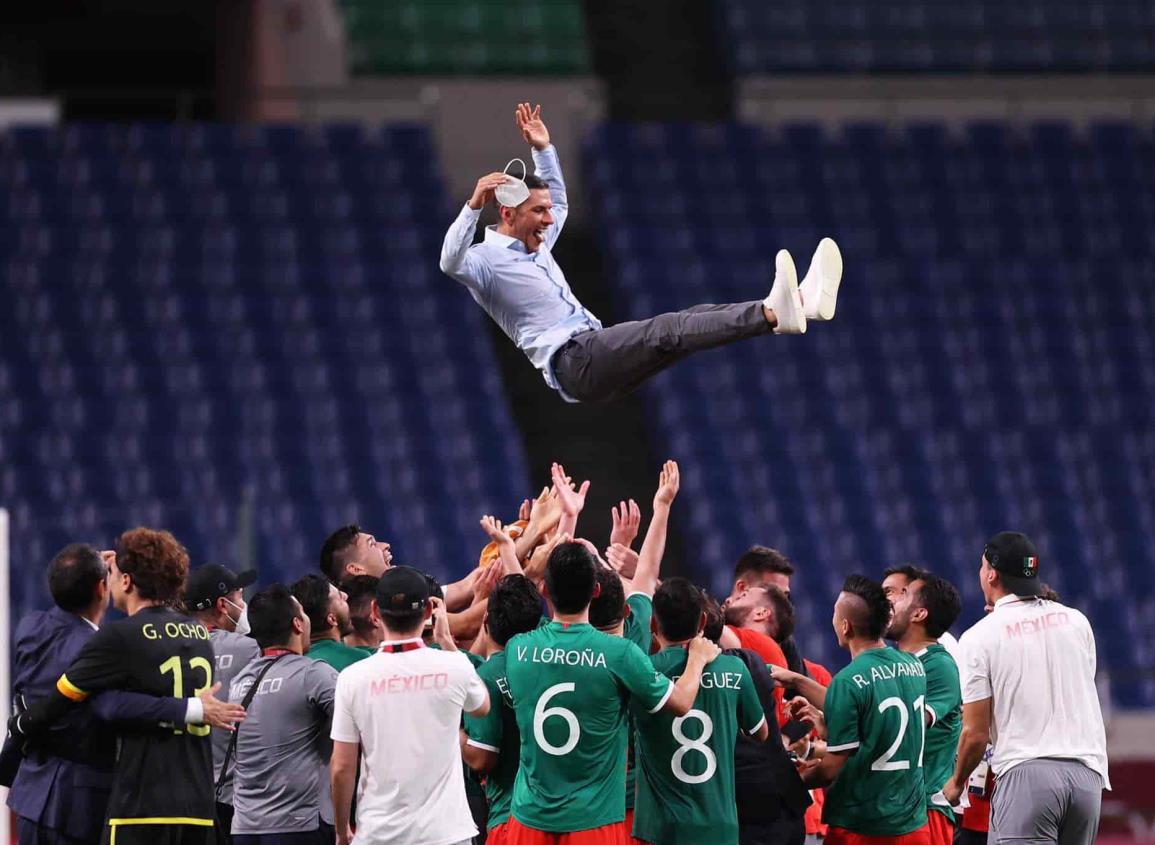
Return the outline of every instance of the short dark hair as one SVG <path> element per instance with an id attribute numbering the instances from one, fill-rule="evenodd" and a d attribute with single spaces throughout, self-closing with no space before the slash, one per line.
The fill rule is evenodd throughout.
<path id="1" fill-rule="evenodd" d="M 107 578 L 108 571 L 99 551 L 91 545 L 74 542 L 58 552 L 49 564 L 48 571 L 49 590 L 55 604 L 69 613 L 77 613 L 87 608 L 93 602 L 96 587 Z"/>
<path id="2" fill-rule="evenodd" d="M 130 576 L 135 589 L 143 599 L 158 602 L 175 607 L 183 597 L 188 572 L 189 556 L 184 546 L 168 531 L 139 527 L 122 533 L 117 545 L 116 566 L 121 572 Z"/>
<path id="3" fill-rule="evenodd" d="M 374 626 L 371 620 L 372 603 L 375 598 L 379 578 L 371 575 L 359 575 L 350 577 L 344 580 L 340 587 L 347 595 L 348 600 L 351 624 L 358 635 L 365 636 L 372 633 Z"/>
<path id="4" fill-rule="evenodd" d="M 922 580 L 924 576 L 931 574 L 927 571 L 912 564 L 900 564 L 888 567 L 883 571 L 882 581 L 893 575 L 902 575 L 909 581 Z"/>
<path id="5" fill-rule="evenodd" d="M 865 606 L 863 612 L 851 620 L 859 636 L 872 640 L 881 639 L 889 624 L 892 608 L 880 584 L 859 574 L 851 574 L 845 581 L 841 591 L 860 598 Z"/>
<path id="6" fill-rule="evenodd" d="M 546 566 L 545 583 L 550 601 L 558 613 L 579 613 L 588 607 L 593 597 L 597 564 L 585 546 L 579 543 L 570 542 L 557 545 L 551 553 Z"/>
<path id="7" fill-rule="evenodd" d="M 497 645 L 504 647 L 513 636 L 533 630 L 539 625 L 542 617 L 541 597 L 536 587 L 524 575 L 506 575 L 495 585 L 488 602 L 486 625 L 490 636 Z"/>
<path id="8" fill-rule="evenodd" d="M 620 576 L 614 571 L 599 565 L 595 570 L 595 579 L 601 590 L 591 601 L 589 607 L 589 621 L 592 626 L 603 631 L 614 627 L 623 621 L 625 614 L 625 592 Z"/>
<path id="9" fill-rule="evenodd" d="M 325 619 L 330 614 L 332 584 L 328 579 L 320 575 L 309 573 L 294 582 L 290 589 L 293 596 L 298 600 L 309 619 L 311 628 L 314 635 L 331 627 Z"/>
<path id="10" fill-rule="evenodd" d="M 527 173 L 523 180 L 528 188 L 533 189 L 549 189 L 549 183 L 535 174 L 529 174 Z"/>
<path id="11" fill-rule="evenodd" d="M 788 639 L 793 635 L 795 628 L 795 614 L 794 607 L 787 593 L 776 586 L 768 585 L 763 587 L 766 593 L 774 614 L 776 629 L 775 640 L 780 643 Z"/>
<path id="12" fill-rule="evenodd" d="M 1039 590 L 1038 597 L 1044 600 L 1055 602 L 1060 602 L 1060 596 L 1049 584 L 1041 583 L 1038 588 Z"/>
<path id="13" fill-rule="evenodd" d="M 657 626 L 663 637 L 670 642 L 681 642 L 691 639 L 697 635 L 703 609 L 703 596 L 701 590 L 686 578 L 674 577 L 665 580 L 654 594 L 653 601 L 653 611 Z"/>
<path id="14" fill-rule="evenodd" d="M 706 615 L 706 622 L 703 632 L 703 636 L 716 644 L 719 643 L 725 626 L 724 613 L 719 602 L 714 597 L 703 591 L 701 594 L 703 611 Z"/>
<path id="15" fill-rule="evenodd" d="M 795 568 L 787 556 L 778 550 L 760 545 L 754 545 L 740 556 L 735 566 L 734 573 L 735 580 L 739 578 L 744 574 L 754 572 L 761 574 L 781 574 L 789 577 L 795 573 Z"/>
<path id="16" fill-rule="evenodd" d="M 961 598 L 955 586 L 945 579 L 925 572 L 919 579 L 923 584 L 912 599 L 916 606 L 928 610 L 925 628 L 928 635 L 937 639 L 953 625 L 961 613 Z"/>
<path id="17" fill-rule="evenodd" d="M 341 582 L 346 563 L 346 552 L 355 545 L 357 537 L 363 532 L 358 524 L 349 524 L 335 530 L 324 542 L 321 548 L 319 559 L 320 570 L 334 585 Z"/>
<path id="18" fill-rule="evenodd" d="M 293 632 L 293 621 L 298 615 L 297 607 L 288 588 L 279 583 L 273 583 L 255 594 L 248 602 L 248 617 L 250 625 L 250 634 L 262 649 L 287 644 Z"/>

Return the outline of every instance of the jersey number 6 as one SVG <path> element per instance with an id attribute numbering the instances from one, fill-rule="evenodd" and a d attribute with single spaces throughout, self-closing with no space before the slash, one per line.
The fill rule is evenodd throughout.
<path id="1" fill-rule="evenodd" d="M 575 684 L 571 682 L 556 684 L 546 689 L 540 697 L 534 710 L 533 733 L 535 741 L 544 752 L 556 756 L 564 755 L 575 749 L 580 737 L 580 726 L 576 715 L 570 710 L 560 706 L 548 707 L 548 702 L 558 694 L 575 691 Z M 565 742 L 560 745 L 554 745 L 548 741 L 544 735 L 544 724 L 549 717 L 558 717 L 566 722 L 569 733 Z"/>

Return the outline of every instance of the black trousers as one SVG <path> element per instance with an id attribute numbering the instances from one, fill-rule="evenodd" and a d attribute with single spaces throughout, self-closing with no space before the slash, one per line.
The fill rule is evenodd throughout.
<path id="1" fill-rule="evenodd" d="M 215 845 L 216 833 L 212 825 L 165 824 L 131 825 L 105 826 L 102 841 L 103 845 Z"/>
<path id="2" fill-rule="evenodd" d="M 961 828 L 956 830 L 954 841 L 954 845 L 987 845 L 988 837 L 988 833 Z"/>
<path id="3" fill-rule="evenodd" d="M 795 811 L 783 806 L 779 817 L 773 821 L 764 823 L 739 822 L 739 845 L 803 845 L 806 836 L 803 810 Z"/>
<path id="4" fill-rule="evenodd" d="M 55 829 L 47 827 L 24 817 L 16 816 L 17 845 L 90 845 L 90 841 L 84 838 L 75 838 Z M 8 812 L 7 808 L 0 808 L 0 811 Z"/>
<path id="5" fill-rule="evenodd" d="M 663 314 L 645 320 L 628 322 L 576 335 L 554 355 L 551 362 L 556 379 L 565 392 L 580 402 L 609 401 L 628 394 L 649 378 L 690 355 L 747 338 L 771 333 L 773 328 L 765 318 L 761 301 L 722 305 L 699 305 L 683 311 Z"/>

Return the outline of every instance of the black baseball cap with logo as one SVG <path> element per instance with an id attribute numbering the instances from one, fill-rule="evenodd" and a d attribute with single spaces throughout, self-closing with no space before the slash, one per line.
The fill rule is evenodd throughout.
<path id="1" fill-rule="evenodd" d="M 988 541 L 984 548 L 984 556 L 991 567 L 999 572 L 1004 585 L 1013 594 L 1023 596 L 1034 596 L 1043 592 L 1044 588 L 1039 578 L 1039 558 L 1035 545 L 1026 535 L 1019 532 L 1004 531 L 996 534 Z"/>
<path id="2" fill-rule="evenodd" d="M 190 611 L 200 611 L 207 610 L 214 606 L 217 600 L 238 589 L 243 589 L 255 583 L 258 574 L 254 569 L 238 573 L 218 564 L 205 564 L 189 572 L 186 582 L 185 603 Z"/>
<path id="3" fill-rule="evenodd" d="M 379 611 L 384 614 L 406 614 L 423 609 L 430 596 L 430 587 L 426 575 L 408 566 L 394 566 L 384 572 L 378 582 L 376 594 Z"/>

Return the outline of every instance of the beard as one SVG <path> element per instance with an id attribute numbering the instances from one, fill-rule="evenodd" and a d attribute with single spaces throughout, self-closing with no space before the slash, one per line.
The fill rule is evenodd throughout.
<path id="1" fill-rule="evenodd" d="M 723 616 L 725 624 L 735 627 L 742 627 L 752 613 L 752 608 L 736 608 L 732 606 L 725 606 L 723 609 Z"/>
<path id="2" fill-rule="evenodd" d="M 891 620 L 885 632 L 884 637 L 891 640 L 899 640 L 906 632 L 909 626 L 909 620 L 904 616 L 893 615 Z"/>

